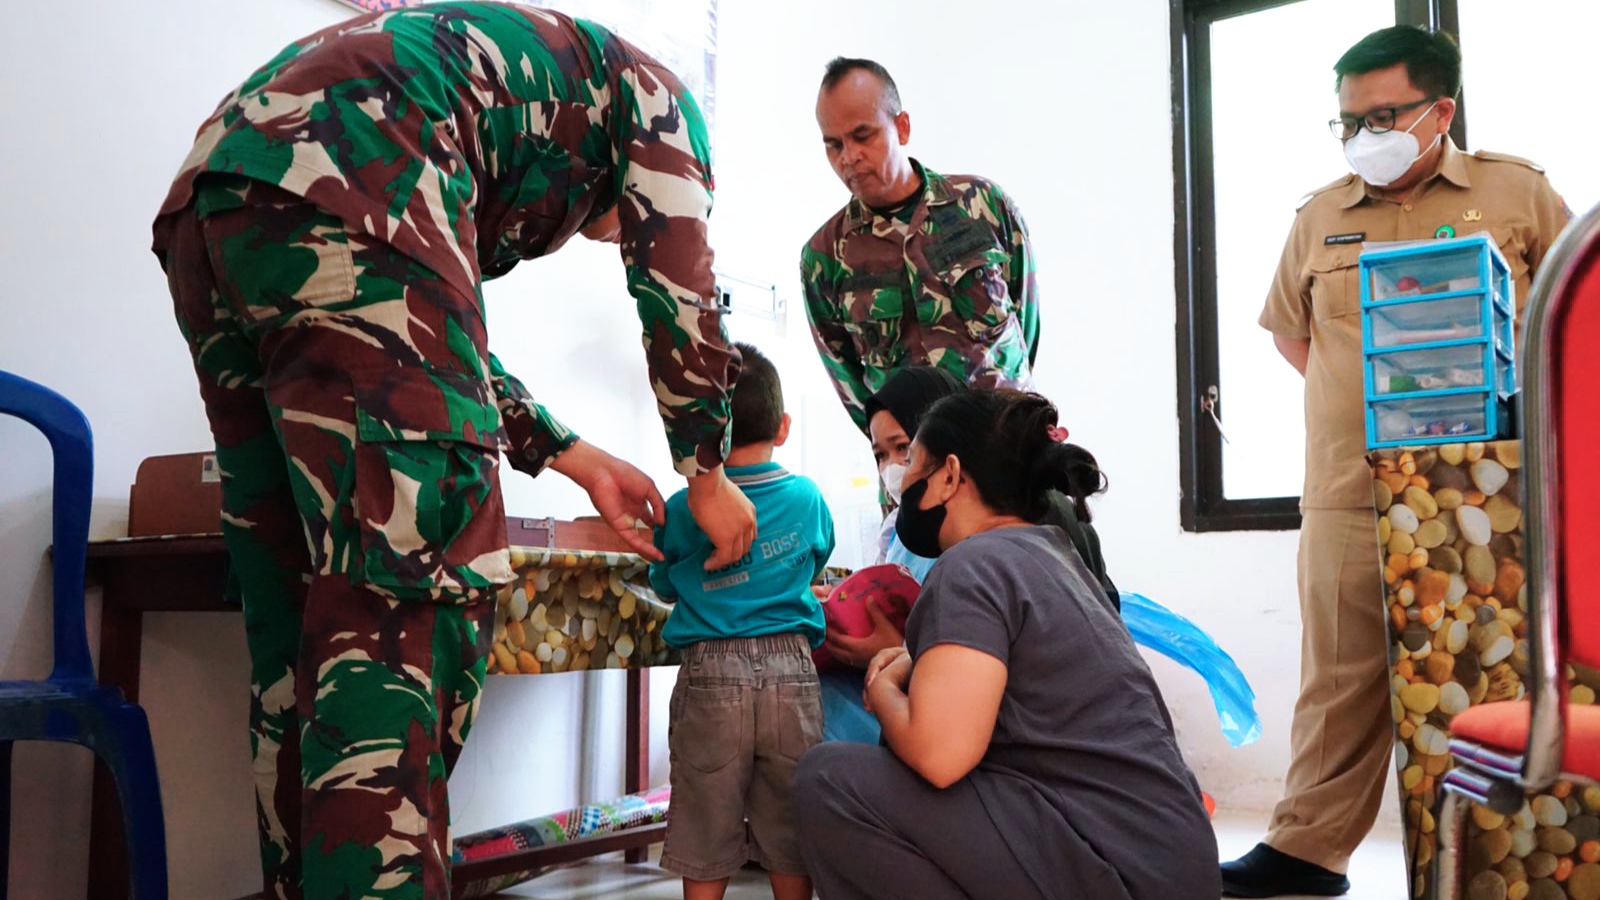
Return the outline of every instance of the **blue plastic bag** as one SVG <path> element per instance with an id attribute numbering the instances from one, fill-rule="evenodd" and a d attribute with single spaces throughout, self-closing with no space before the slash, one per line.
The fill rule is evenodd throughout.
<path id="1" fill-rule="evenodd" d="M 1194 671 L 1205 679 L 1215 705 L 1223 734 L 1232 746 L 1237 747 L 1256 741 L 1261 733 L 1260 720 L 1254 706 L 1255 695 L 1247 680 L 1229 655 L 1219 647 L 1211 637 L 1193 623 L 1143 595 L 1121 591 L 1121 615 L 1135 642 L 1157 652 Z"/>

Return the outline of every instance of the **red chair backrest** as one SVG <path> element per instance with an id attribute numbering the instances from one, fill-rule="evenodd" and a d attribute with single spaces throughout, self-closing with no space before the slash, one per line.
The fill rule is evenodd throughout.
<path id="1" fill-rule="evenodd" d="M 1560 545 L 1558 549 L 1559 585 L 1568 661 L 1600 669 L 1600 572 L 1594 568 L 1600 561 L 1600 241 L 1593 241 L 1572 264 L 1564 304 L 1555 325 L 1557 383 L 1552 394 L 1558 427 Z"/>

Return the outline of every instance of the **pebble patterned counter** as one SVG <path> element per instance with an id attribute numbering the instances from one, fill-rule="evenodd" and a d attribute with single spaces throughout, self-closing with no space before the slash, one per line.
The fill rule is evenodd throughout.
<path id="1" fill-rule="evenodd" d="M 1520 440 L 1375 451 L 1371 458 L 1391 644 L 1391 707 L 1396 729 L 1396 766 L 1402 795 L 1414 898 L 1432 897 L 1428 871 L 1437 850 L 1436 820 L 1441 776 L 1450 766 L 1448 747 L 1450 718 L 1472 705 L 1523 698 L 1528 661 Z M 1476 804 L 1469 819 L 1464 882 L 1469 900 L 1600 900 L 1600 786 L 1559 782 L 1508 818 Z M 1600 671 L 1568 669 L 1572 703 L 1593 703 L 1600 685 Z"/>
<path id="2" fill-rule="evenodd" d="M 519 578 L 499 594 L 493 646 L 488 671 L 493 674 L 536 674 L 677 664 L 677 654 L 659 638 L 672 606 L 659 599 L 648 585 L 647 560 L 633 553 L 512 547 L 511 558 Z"/>

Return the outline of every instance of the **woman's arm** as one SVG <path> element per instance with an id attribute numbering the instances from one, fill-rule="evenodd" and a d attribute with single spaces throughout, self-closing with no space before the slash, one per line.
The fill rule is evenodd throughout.
<path id="1" fill-rule="evenodd" d="M 898 757 L 937 788 L 945 788 L 965 777 L 981 760 L 990 744 L 1008 674 L 1005 664 L 992 655 L 957 644 L 939 644 L 925 651 L 913 664 L 908 654 L 888 665 L 867 685 L 868 708 L 878 716 L 885 740 Z"/>

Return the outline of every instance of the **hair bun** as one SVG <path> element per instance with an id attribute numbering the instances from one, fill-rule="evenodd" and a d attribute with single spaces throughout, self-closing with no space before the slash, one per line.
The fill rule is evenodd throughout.
<path id="1" fill-rule="evenodd" d="M 930 409 L 917 430 L 916 440 L 937 459 L 952 454 L 959 458 L 987 503 L 994 509 L 1037 521 L 1050 509 L 1052 490 L 1068 495 L 1078 506 L 1080 520 L 1089 521 L 1085 498 L 1104 490 L 1107 482 L 1092 454 L 1078 445 L 1067 442 L 1054 405 L 1042 395 L 1008 389 L 975 389 L 942 398 Z"/>

